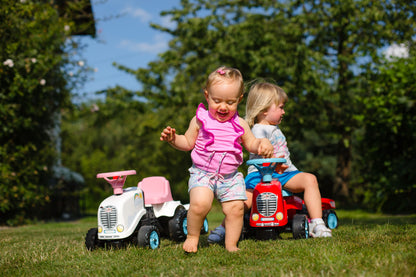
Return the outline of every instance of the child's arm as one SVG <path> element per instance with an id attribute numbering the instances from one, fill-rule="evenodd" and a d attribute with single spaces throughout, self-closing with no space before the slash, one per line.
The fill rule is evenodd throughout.
<path id="1" fill-rule="evenodd" d="M 161 134 L 160 141 L 166 141 L 175 148 L 182 151 L 189 151 L 193 149 L 198 135 L 199 127 L 197 120 L 195 116 L 191 121 L 187 130 L 184 135 L 180 135 L 176 134 L 176 129 L 172 128 L 169 126 L 164 129 Z"/>
<path id="2" fill-rule="evenodd" d="M 242 137 L 242 141 L 243 145 L 249 152 L 258 154 L 266 158 L 270 158 L 273 157 L 274 152 L 274 148 L 270 142 L 267 138 L 256 138 L 249 127 L 248 123 L 244 120 L 245 119 L 240 118 L 240 124 L 244 129 L 244 133 Z"/>

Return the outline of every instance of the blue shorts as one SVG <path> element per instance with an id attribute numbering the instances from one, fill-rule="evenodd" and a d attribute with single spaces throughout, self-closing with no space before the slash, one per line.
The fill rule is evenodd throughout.
<path id="1" fill-rule="evenodd" d="M 257 184 L 262 180 L 262 176 L 260 172 L 258 170 L 247 175 L 245 179 L 246 189 L 254 189 Z M 272 178 L 278 178 L 283 187 L 292 177 L 301 172 L 302 171 L 291 171 L 289 172 L 283 172 L 283 174 L 279 174 L 275 172 L 272 174 Z"/>
<path id="2" fill-rule="evenodd" d="M 188 184 L 188 193 L 192 188 L 199 187 L 204 187 L 208 188 L 213 192 L 215 197 L 219 202 L 223 202 L 235 200 L 247 200 L 245 189 L 244 180 L 243 174 L 237 171 L 235 173 L 227 174 L 220 174 L 210 173 L 200 169 L 194 166 L 189 169 L 190 174 L 190 178 Z"/>

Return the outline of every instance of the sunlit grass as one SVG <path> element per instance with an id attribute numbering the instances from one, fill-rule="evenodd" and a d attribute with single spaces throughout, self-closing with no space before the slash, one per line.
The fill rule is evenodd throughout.
<path id="1" fill-rule="evenodd" d="M 121 249 L 101 249 L 91 252 L 85 249 L 84 240 L 87 230 L 96 224 L 96 217 L 88 217 L 74 222 L 46 223 L 20 227 L 0 229 L 0 276 L 7 276 L 416 276 L 416 215 L 394 216 L 368 213 L 361 211 L 338 211 L 340 226 L 334 231 L 332 239 L 319 239 L 293 240 L 290 234 L 284 235 L 282 240 L 264 241 L 245 240 L 238 243 L 241 251 L 237 253 L 229 253 L 220 245 L 208 245 L 206 235 L 202 237 L 198 254 L 184 255 L 181 245 L 166 239 L 162 239 L 160 248 L 154 251 L 130 245 Z M 220 223 L 223 217 L 218 207 L 215 205 L 208 218 L 211 230 Z"/>

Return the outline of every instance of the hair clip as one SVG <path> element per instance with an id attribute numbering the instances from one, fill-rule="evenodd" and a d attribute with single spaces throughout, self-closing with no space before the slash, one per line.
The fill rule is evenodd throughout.
<path id="1" fill-rule="evenodd" d="M 221 75 L 224 75 L 225 73 L 225 71 L 221 69 L 218 69 L 217 72 L 218 73 Z"/>

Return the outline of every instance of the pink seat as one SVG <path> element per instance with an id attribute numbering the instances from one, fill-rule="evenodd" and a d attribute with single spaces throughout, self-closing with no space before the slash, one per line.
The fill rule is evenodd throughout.
<path id="1" fill-rule="evenodd" d="M 142 189 L 144 193 L 145 204 L 161 204 L 165 202 L 172 201 L 173 199 L 171 193 L 170 185 L 168 180 L 164 177 L 156 176 L 151 177 L 144 178 L 144 179 L 138 183 L 138 188 Z"/>

